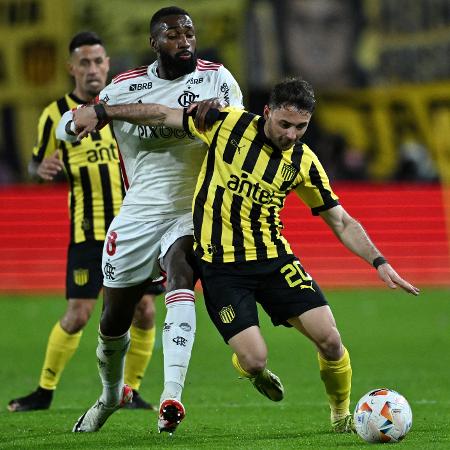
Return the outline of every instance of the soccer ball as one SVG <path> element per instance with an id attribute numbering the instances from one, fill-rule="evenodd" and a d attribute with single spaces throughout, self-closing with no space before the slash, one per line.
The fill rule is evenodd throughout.
<path id="1" fill-rule="evenodd" d="M 363 439 L 368 442 L 395 443 L 403 439 L 409 431 L 412 425 L 412 411 L 405 397 L 393 390 L 385 388 L 381 388 L 370 391 L 360 399 L 356 406 L 354 413 L 354 420 L 357 433 Z"/>

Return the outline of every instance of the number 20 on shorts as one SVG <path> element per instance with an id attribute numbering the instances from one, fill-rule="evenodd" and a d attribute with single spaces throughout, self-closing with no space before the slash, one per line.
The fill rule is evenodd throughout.
<path id="1" fill-rule="evenodd" d="M 290 287 L 295 287 L 301 285 L 306 282 L 312 282 L 312 277 L 307 273 L 304 270 L 301 266 L 300 262 L 298 260 L 294 260 L 292 263 L 288 263 L 280 269 L 280 273 L 283 274 L 287 282 Z M 309 288 L 311 287 L 309 283 L 309 286 L 304 286 Z M 303 286 L 300 287 L 303 288 Z"/>

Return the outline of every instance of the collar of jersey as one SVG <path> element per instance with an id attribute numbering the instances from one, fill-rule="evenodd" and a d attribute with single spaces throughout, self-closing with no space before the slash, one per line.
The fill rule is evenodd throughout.
<path id="1" fill-rule="evenodd" d="M 69 93 L 68 96 L 75 102 L 79 104 L 84 104 L 82 105 L 89 103 L 85 101 L 76 96 L 74 93 Z"/>

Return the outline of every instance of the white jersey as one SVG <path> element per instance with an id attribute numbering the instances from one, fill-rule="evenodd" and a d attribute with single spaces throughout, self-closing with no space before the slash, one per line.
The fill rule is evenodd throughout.
<path id="1" fill-rule="evenodd" d="M 140 126 L 121 121 L 113 121 L 114 131 L 120 152 L 124 182 L 127 190 L 120 214 L 141 221 L 175 217 L 190 211 L 198 175 L 207 150 L 206 144 L 185 131 L 166 127 L 154 126 Z M 228 70 L 220 64 L 213 63 L 199 59 L 195 71 L 174 80 L 160 79 L 157 74 L 157 61 L 149 66 L 145 66 L 119 74 L 100 92 L 99 99 L 109 105 L 136 103 L 156 103 L 175 108 L 187 107 L 193 102 L 215 97 L 225 100 L 230 106 L 242 108 L 242 94 L 236 81 Z"/>

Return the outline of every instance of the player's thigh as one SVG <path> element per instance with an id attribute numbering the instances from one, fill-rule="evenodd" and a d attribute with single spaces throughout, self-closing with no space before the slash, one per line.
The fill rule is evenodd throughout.
<path id="1" fill-rule="evenodd" d="M 140 222 L 118 215 L 112 222 L 108 231 L 104 246 L 102 264 L 104 280 L 104 285 L 113 288 L 123 288 L 140 285 L 151 279 L 159 278 L 160 274 L 158 259 L 161 238 L 173 221 L 160 221 Z"/>
<path id="2" fill-rule="evenodd" d="M 293 254 L 289 256 L 280 258 L 267 264 L 267 272 L 262 282 L 258 287 L 257 298 L 262 307 L 271 318 L 273 325 L 278 325 L 291 326 L 289 319 L 298 317 L 308 311 L 328 305 L 328 304 L 320 288 L 311 277 L 303 268 L 298 260 Z"/>
<path id="3" fill-rule="evenodd" d="M 167 276 L 167 291 L 171 291 L 175 289 L 194 289 L 194 284 L 193 251 L 193 235 L 192 214 L 189 212 L 176 219 L 168 230 L 164 234 L 161 239 L 161 244 L 160 263 L 162 270 L 166 272 Z"/>
<path id="4" fill-rule="evenodd" d="M 245 330 L 253 326 L 259 326 L 258 314 L 257 309 L 255 295 L 256 284 L 254 279 L 245 276 L 237 269 L 233 263 L 221 264 L 211 264 L 203 261 L 197 258 L 197 263 L 202 284 L 206 308 L 211 319 L 227 344 L 232 337 Z"/>
<path id="5" fill-rule="evenodd" d="M 264 362 L 264 365 L 267 357 L 267 347 L 259 327 L 255 325 L 256 326 L 251 326 L 234 335 L 228 342 L 230 346 L 238 356 L 239 360 L 245 359 L 248 362 L 252 362 L 256 360 L 260 360 Z"/>
<path id="6" fill-rule="evenodd" d="M 327 341 L 331 337 L 337 332 L 336 322 L 329 306 L 322 306 L 307 311 L 299 316 L 290 318 L 288 322 L 318 345 L 323 342 Z"/>
<path id="7" fill-rule="evenodd" d="M 103 284 L 103 276 L 101 268 L 103 241 L 89 241 L 81 243 L 73 243 L 69 245 L 68 251 L 66 275 L 66 299 L 89 299 L 93 300 L 97 299 Z"/>

